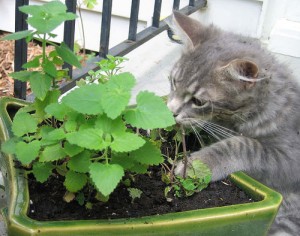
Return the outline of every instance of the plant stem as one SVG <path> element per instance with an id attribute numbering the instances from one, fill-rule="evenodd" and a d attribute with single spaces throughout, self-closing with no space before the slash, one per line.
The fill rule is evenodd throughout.
<path id="1" fill-rule="evenodd" d="M 47 43 L 46 38 L 46 34 L 43 35 L 42 44 L 42 61 L 43 59 L 42 63 L 45 63 L 46 57 L 46 41 Z"/>
<path id="2" fill-rule="evenodd" d="M 185 131 L 182 125 L 180 126 L 181 130 L 182 138 L 183 154 L 183 162 L 184 166 L 183 173 L 183 178 L 186 179 L 187 163 L 187 153 L 186 148 L 185 135 Z"/>

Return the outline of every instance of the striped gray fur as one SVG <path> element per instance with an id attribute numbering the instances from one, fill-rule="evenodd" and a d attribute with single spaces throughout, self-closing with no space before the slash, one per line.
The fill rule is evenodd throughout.
<path id="1" fill-rule="evenodd" d="M 282 193 L 284 200 L 277 217 L 270 231 L 270 235 L 299 235 L 300 229 L 300 110 L 300 88 L 295 79 L 286 66 L 278 62 L 267 50 L 263 48 L 258 40 L 223 31 L 212 25 L 206 27 L 194 20 L 175 12 L 172 26 L 184 43 L 184 49 L 181 57 L 175 65 L 170 75 L 172 84 L 168 101 L 168 105 L 174 114 L 178 123 L 191 127 L 195 131 L 203 129 L 220 141 L 191 154 L 190 160 L 200 159 L 212 169 L 213 181 L 222 179 L 233 172 L 242 170 L 267 185 Z M 182 173 L 183 163 L 178 163 L 176 173 Z"/>

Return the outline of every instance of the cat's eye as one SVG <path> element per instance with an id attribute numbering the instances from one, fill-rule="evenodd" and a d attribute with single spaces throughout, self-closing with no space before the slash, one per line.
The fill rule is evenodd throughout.
<path id="1" fill-rule="evenodd" d="M 199 99 L 195 97 L 192 97 L 191 101 L 193 104 L 194 105 L 197 107 L 202 107 L 206 105 L 207 103 L 207 101 Z"/>

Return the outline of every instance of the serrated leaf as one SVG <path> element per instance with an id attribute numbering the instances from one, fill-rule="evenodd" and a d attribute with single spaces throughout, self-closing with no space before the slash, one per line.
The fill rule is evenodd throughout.
<path id="1" fill-rule="evenodd" d="M 160 149 L 150 142 L 149 141 L 145 141 L 147 142 L 140 148 L 139 149 L 134 151 L 129 154 L 129 157 L 142 164 L 153 165 L 157 165 L 163 162 L 164 160 L 162 156 L 161 155 Z"/>
<path id="2" fill-rule="evenodd" d="M 128 170 L 129 169 L 135 165 L 136 161 L 129 157 L 127 153 L 114 153 L 113 152 L 112 157 L 110 164 L 117 164 L 123 167 L 124 170 Z"/>
<path id="3" fill-rule="evenodd" d="M 164 128 L 175 124 L 175 121 L 173 115 L 161 98 L 157 96 L 153 93 L 145 91 L 146 92 L 140 92 L 137 97 L 137 107 L 126 112 L 124 116 L 127 122 L 136 127 L 145 129 Z"/>
<path id="4" fill-rule="evenodd" d="M 14 138 L 16 137 L 12 138 L 8 140 L 7 140 L 1 144 L 1 151 L 7 154 L 15 154 L 16 146 L 16 144 L 21 140 L 18 138 Z"/>
<path id="5" fill-rule="evenodd" d="M 120 152 L 127 152 L 135 150 L 139 148 L 145 144 L 145 140 L 137 135 L 132 133 L 125 132 L 123 133 L 119 133 L 115 135 L 113 135 L 113 141 L 111 145 L 110 146 L 113 151 Z"/>
<path id="6" fill-rule="evenodd" d="M 96 187 L 98 191 L 102 193 L 105 197 L 111 194 L 121 180 L 124 175 L 124 171 L 122 167 L 119 165 L 115 164 L 109 165 L 111 164 L 92 163 L 90 167 L 90 176 Z"/>
<path id="7" fill-rule="evenodd" d="M 35 73 L 30 76 L 30 86 L 32 90 L 32 91 L 37 98 L 41 100 L 45 100 L 43 99 L 45 98 L 47 93 L 50 89 L 52 81 L 50 77 L 48 75 L 39 73 Z"/>
<path id="8" fill-rule="evenodd" d="M 67 155 L 71 157 L 72 157 L 78 154 L 84 150 L 83 148 L 76 145 L 70 144 L 69 142 L 65 142 L 64 145 L 64 149 Z"/>
<path id="9" fill-rule="evenodd" d="M 83 188 L 85 186 L 87 182 L 87 178 L 86 174 L 81 173 L 77 173 L 71 170 L 69 171 L 68 171 L 65 177 L 64 185 L 68 191 L 73 192 L 77 192 Z"/>
<path id="10" fill-rule="evenodd" d="M 61 43 L 61 45 L 55 47 L 58 54 L 63 60 L 69 64 L 74 66 L 78 68 L 81 68 L 81 65 L 77 57 L 68 47 L 65 43 Z"/>
<path id="11" fill-rule="evenodd" d="M 7 35 L 6 36 L 1 38 L 0 41 L 7 40 L 17 40 L 22 39 L 27 37 L 33 33 L 33 30 L 24 30 L 26 31 L 21 31 L 17 32 Z"/>
<path id="12" fill-rule="evenodd" d="M 15 136 L 20 137 L 24 136 L 23 135 L 36 132 L 38 127 L 38 123 L 35 118 L 31 115 L 25 112 L 18 112 L 15 116 L 13 120 L 12 126 L 12 130 Z"/>
<path id="13" fill-rule="evenodd" d="M 89 171 L 89 168 L 91 164 L 90 157 L 91 157 L 91 153 L 87 151 L 83 151 L 85 152 L 82 152 L 77 155 L 72 157 L 68 162 L 68 167 L 72 170 L 81 173 L 85 173 Z"/>
<path id="14" fill-rule="evenodd" d="M 62 99 L 62 103 L 79 112 L 85 114 L 94 115 L 103 113 L 103 109 L 101 103 L 101 99 L 103 92 L 103 87 L 100 85 L 95 84 L 91 84 L 76 89 L 68 94 L 64 97 Z"/>
<path id="15" fill-rule="evenodd" d="M 128 73 L 122 73 L 111 77 L 113 78 L 111 78 L 105 85 L 105 91 L 103 95 L 101 100 L 103 108 L 108 117 L 114 119 L 119 116 L 121 115 L 121 114 L 125 109 L 129 102 L 131 95 L 131 91 L 133 87 L 135 84 L 135 80 L 132 74 Z"/>
<path id="16" fill-rule="evenodd" d="M 42 66 L 45 72 L 53 78 L 56 78 L 57 76 L 57 70 L 55 65 L 52 61 L 46 60 Z"/>
<path id="17" fill-rule="evenodd" d="M 127 188 L 128 191 L 130 196 L 132 199 L 131 203 L 132 202 L 133 203 L 136 198 L 140 198 L 142 193 L 143 193 L 140 189 L 134 188 Z"/>
<path id="18" fill-rule="evenodd" d="M 65 117 L 71 110 L 70 108 L 63 104 L 57 103 L 51 103 L 53 104 L 49 104 L 45 109 L 45 112 L 50 115 L 55 117 L 58 120 L 63 121 Z"/>
<path id="19" fill-rule="evenodd" d="M 206 164 L 199 160 L 195 160 L 190 164 L 192 165 L 190 169 L 189 167 L 187 170 L 187 176 L 192 177 L 190 178 L 206 179 L 208 175 L 208 179 L 210 179 L 212 175 L 212 173 L 208 166 Z"/>
<path id="20" fill-rule="evenodd" d="M 20 71 L 18 72 L 14 72 L 9 74 L 9 76 L 10 76 L 15 79 L 20 81 L 25 82 L 29 81 L 31 76 L 35 75 L 33 74 L 38 74 L 38 72 L 36 71 Z"/>
<path id="21" fill-rule="evenodd" d="M 22 65 L 22 68 L 28 69 L 29 68 L 35 68 L 39 67 L 40 63 L 40 58 L 43 56 L 36 56 L 34 59 Z"/>
<path id="22" fill-rule="evenodd" d="M 18 142 L 16 145 L 16 157 L 21 163 L 25 165 L 29 164 L 38 157 L 40 149 L 40 142 L 36 140 L 33 141 L 29 143 L 22 142 Z"/>
<path id="23" fill-rule="evenodd" d="M 51 131 L 44 136 L 44 139 L 46 139 L 50 141 L 59 141 L 65 139 L 66 135 L 63 129 L 61 128 L 57 128 L 59 129 L 55 129 Z"/>
<path id="24" fill-rule="evenodd" d="M 108 118 L 105 114 L 102 115 L 97 117 L 96 121 L 95 122 L 95 128 L 97 128 L 103 130 L 103 132 L 107 134 L 118 133 L 124 133 L 126 129 L 126 127 L 121 117 L 118 117 L 115 119 Z"/>
<path id="25" fill-rule="evenodd" d="M 34 106 L 35 104 L 36 112 L 35 117 L 39 119 L 39 121 L 41 121 L 45 119 L 46 114 L 45 109 L 48 105 L 52 103 L 56 103 L 57 102 L 59 97 L 61 94 L 62 93 L 58 90 L 51 90 L 50 92 L 49 90 L 44 100 L 41 100 L 37 98 L 35 100 Z"/>
<path id="26" fill-rule="evenodd" d="M 42 183 L 46 181 L 52 173 L 52 171 L 54 167 L 52 164 L 53 163 L 44 163 L 36 162 L 34 163 L 33 164 L 33 169 L 32 169 L 34 177 L 36 178 L 36 180 Z"/>
<path id="27" fill-rule="evenodd" d="M 49 162 L 58 160 L 62 159 L 66 157 L 66 154 L 63 148 L 62 148 L 60 143 L 53 145 L 45 147 L 45 148 L 41 153 L 39 160 L 41 162 Z"/>
<path id="28" fill-rule="evenodd" d="M 108 144 L 105 141 L 102 136 L 103 134 L 102 130 L 96 129 L 83 129 L 85 130 L 80 130 L 76 132 L 68 133 L 66 136 L 69 143 L 85 148 L 95 150 L 101 150 L 107 147 Z"/>

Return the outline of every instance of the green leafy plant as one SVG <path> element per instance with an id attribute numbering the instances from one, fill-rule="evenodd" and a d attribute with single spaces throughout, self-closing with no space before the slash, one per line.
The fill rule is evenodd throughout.
<path id="1" fill-rule="evenodd" d="M 101 69 L 101 70 L 94 71 L 92 70 L 88 72 L 89 76 L 86 77 L 84 81 L 85 82 L 91 83 L 96 82 L 104 83 L 109 80 L 110 77 L 116 74 L 122 69 L 121 65 L 123 62 L 128 60 L 127 58 L 121 57 L 116 56 L 116 57 L 109 55 L 107 55 L 107 58 L 100 61 L 96 63 Z"/>
<path id="2" fill-rule="evenodd" d="M 127 58 L 109 56 L 97 64 L 101 68 L 96 71 L 90 71 L 87 79 L 78 83 L 79 87 L 62 97 L 56 83 L 67 76 L 67 71 L 57 68 L 66 62 L 76 66 L 80 66 L 76 56 L 65 44 L 57 45 L 47 41 L 54 36 L 51 31 L 66 20 L 75 19 L 75 14 L 67 13 L 65 5 L 58 1 L 53 1 L 40 6 L 31 6 L 21 7 L 20 10 L 30 15 L 28 22 L 35 30 L 20 32 L 7 36 L 1 40 L 26 38 L 28 42 L 34 37 L 41 41 L 43 48 L 42 55 L 38 55 L 31 61 L 23 65 L 26 71 L 16 72 L 11 74 L 14 79 L 29 82 L 36 99 L 33 103 L 21 109 L 15 114 L 12 125 L 13 137 L 1 146 L 2 151 L 15 155 L 16 159 L 24 166 L 28 174 L 32 173 L 38 182 L 46 182 L 52 174 L 62 176 L 67 191 L 64 197 L 65 201 L 77 200 L 81 205 L 85 204 L 87 208 L 91 208 L 92 204 L 85 196 L 86 191 L 97 191 L 95 198 L 103 202 L 108 201 L 110 195 L 122 180 L 130 187 L 130 183 L 123 177 L 147 173 L 148 168 L 153 165 L 163 164 L 165 160 L 162 156 L 160 149 L 160 141 L 156 140 L 157 129 L 172 127 L 175 123 L 174 118 L 163 99 L 148 91 L 141 91 L 136 98 L 136 106 L 128 105 L 131 98 L 131 91 L 135 84 L 135 79 L 133 75 L 127 72 L 120 72 L 121 65 Z M 193 172 L 187 172 L 187 178 L 173 175 L 175 159 L 169 173 L 170 177 L 167 182 L 171 184 L 168 189 L 174 189 L 177 196 L 187 196 L 202 189 L 210 178 L 206 176 L 199 176 L 198 171 L 203 174 L 203 165 L 193 164 Z M 133 188 L 127 188 L 133 201 L 143 193 Z M 54 45 L 55 50 L 47 55 L 45 49 L 47 43 Z M 152 130 L 148 136 L 139 134 L 139 129 Z M 48 25 L 46 31 L 38 22 Z"/>
<path id="3" fill-rule="evenodd" d="M 128 124 L 134 127 L 145 129 L 163 128 L 174 124 L 174 120 L 172 115 L 161 98 L 147 91 L 138 93 L 136 106 L 132 107 L 128 106 L 131 95 L 131 90 L 135 83 L 133 75 L 129 73 L 114 74 L 105 84 L 88 84 L 72 91 L 62 98 L 61 102 L 55 101 L 45 107 L 44 123 L 40 124 L 33 110 L 30 114 L 21 108 L 14 117 L 12 128 L 15 138 L 8 141 L 2 147 L 5 152 L 16 155 L 17 159 L 24 165 L 32 165 L 32 172 L 38 181 L 45 182 L 54 170 L 65 177 L 64 185 L 69 192 L 77 192 L 81 190 L 88 184 L 93 184 L 102 195 L 107 196 L 114 190 L 124 175 L 125 171 L 131 171 L 135 173 L 146 173 L 148 166 L 160 164 L 163 160 L 159 149 L 150 138 L 144 137 L 128 128 Z M 56 122 L 48 124 L 54 117 Z"/>
<path id="4" fill-rule="evenodd" d="M 168 185 L 165 189 L 165 195 L 168 201 L 172 201 L 172 196 L 169 195 L 171 193 L 176 197 L 187 197 L 201 191 L 207 187 L 211 180 L 212 173 L 208 166 L 199 160 L 195 160 L 189 163 L 188 160 L 188 155 L 185 139 L 185 131 L 182 126 L 178 127 L 173 127 L 173 132 L 175 129 L 176 133 L 173 137 L 173 146 L 175 146 L 175 157 L 173 158 L 168 157 L 167 159 L 171 166 L 171 167 L 165 164 L 163 166 L 162 177 L 162 181 Z M 184 166 L 182 175 L 174 175 L 175 166 L 179 159 L 182 159 Z M 182 146 L 182 152 L 179 151 L 179 146 Z"/>
<path id="5" fill-rule="evenodd" d="M 52 101 L 58 98 L 60 94 L 58 90 L 54 90 L 58 87 L 58 82 L 68 77 L 68 73 L 67 69 L 61 69 L 61 67 L 65 62 L 77 67 L 81 67 L 81 65 L 72 51 L 67 46 L 65 43 L 57 45 L 48 40 L 57 36 L 51 32 L 64 22 L 70 20 L 74 20 L 77 16 L 72 13 L 68 13 L 65 5 L 59 1 L 53 1 L 40 6 L 33 5 L 23 6 L 19 8 L 20 11 L 29 15 L 27 22 L 34 30 L 27 30 L 14 33 L 1 38 L 1 40 L 15 40 L 24 39 L 28 42 L 34 39 L 41 42 L 42 46 L 42 55 L 36 55 L 34 58 L 23 65 L 24 71 L 11 73 L 10 76 L 17 80 L 25 82 L 29 82 L 31 89 L 36 99 L 35 109 L 38 110 L 37 115 L 42 115 L 43 113 L 43 108 Z M 46 49 L 48 43 L 56 48 L 48 54 L 46 54 Z M 43 116 L 39 117 L 43 120 Z"/>
<path id="6" fill-rule="evenodd" d="M 11 75 L 16 79 L 29 82 L 36 97 L 34 103 L 19 110 L 14 117 L 12 125 L 13 138 L 2 144 L 2 150 L 7 153 L 15 155 L 16 159 L 32 173 L 38 181 L 44 182 L 53 174 L 64 176 L 64 185 L 69 193 L 77 193 L 77 196 L 66 194 L 65 199 L 69 200 L 74 197 L 82 202 L 82 189 L 94 187 L 99 192 L 98 198 L 106 199 L 112 193 L 122 179 L 126 172 L 138 173 L 146 173 L 149 165 L 158 165 L 164 161 L 159 148 L 150 137 L 145 137 L 134 131 L 129 126 L 139 129 L 151 129 L 168 127 L 174 124 L 174 118 L 162 99 L 153 93 L 145 91 L 141 92 L 137 95 L 135 106 L 129 106 L 131 91 L 136 82 L 133 75 L 129 73 L 119 73 L 120 65 L 125 59 L 111 56 L 99 63 L 101 69 L 94 74 L 90 73 L 98 83 L 96 84 L 89 81 L 60 99 L 60 93 L 56 88 L 56 82 L 58 75 L 55 62 L 59 61 L 61 65 L 63 61 L 76 65 L 77 63 L 76 56 L 63 44 L 55 46 L 55 50 L 46 56 L 44 49 L 43 54 L 35 57 L 33 61 L 26 63 L 23 67 L 28 69 L 34 68 L 38 70 L 17 72 Z M 51 30 L 65 20 L 73 19 L 76 17 L 65 12 L 66 8 L 62 3 L 54 1 L 41 6 L 28 6 L 20 8 L 23 12 L 33 15 L 27 19 L 29 23 L 40 21 L 47 25 L 52 25 L 47 30 L 41 29 L 39 24 L 31 24 L 37 30 L 24 33 L 17 33 L 3 39 L 16 39 L 44 35 L 40 39 L 45 47 L 47 36 L 52 37 Z M 49 81 L 53 80 L 52 87 Z M 52 17 L 59 18 L 55 21 Z M 45 18 L 40 18 L 41 14 Z"/>

